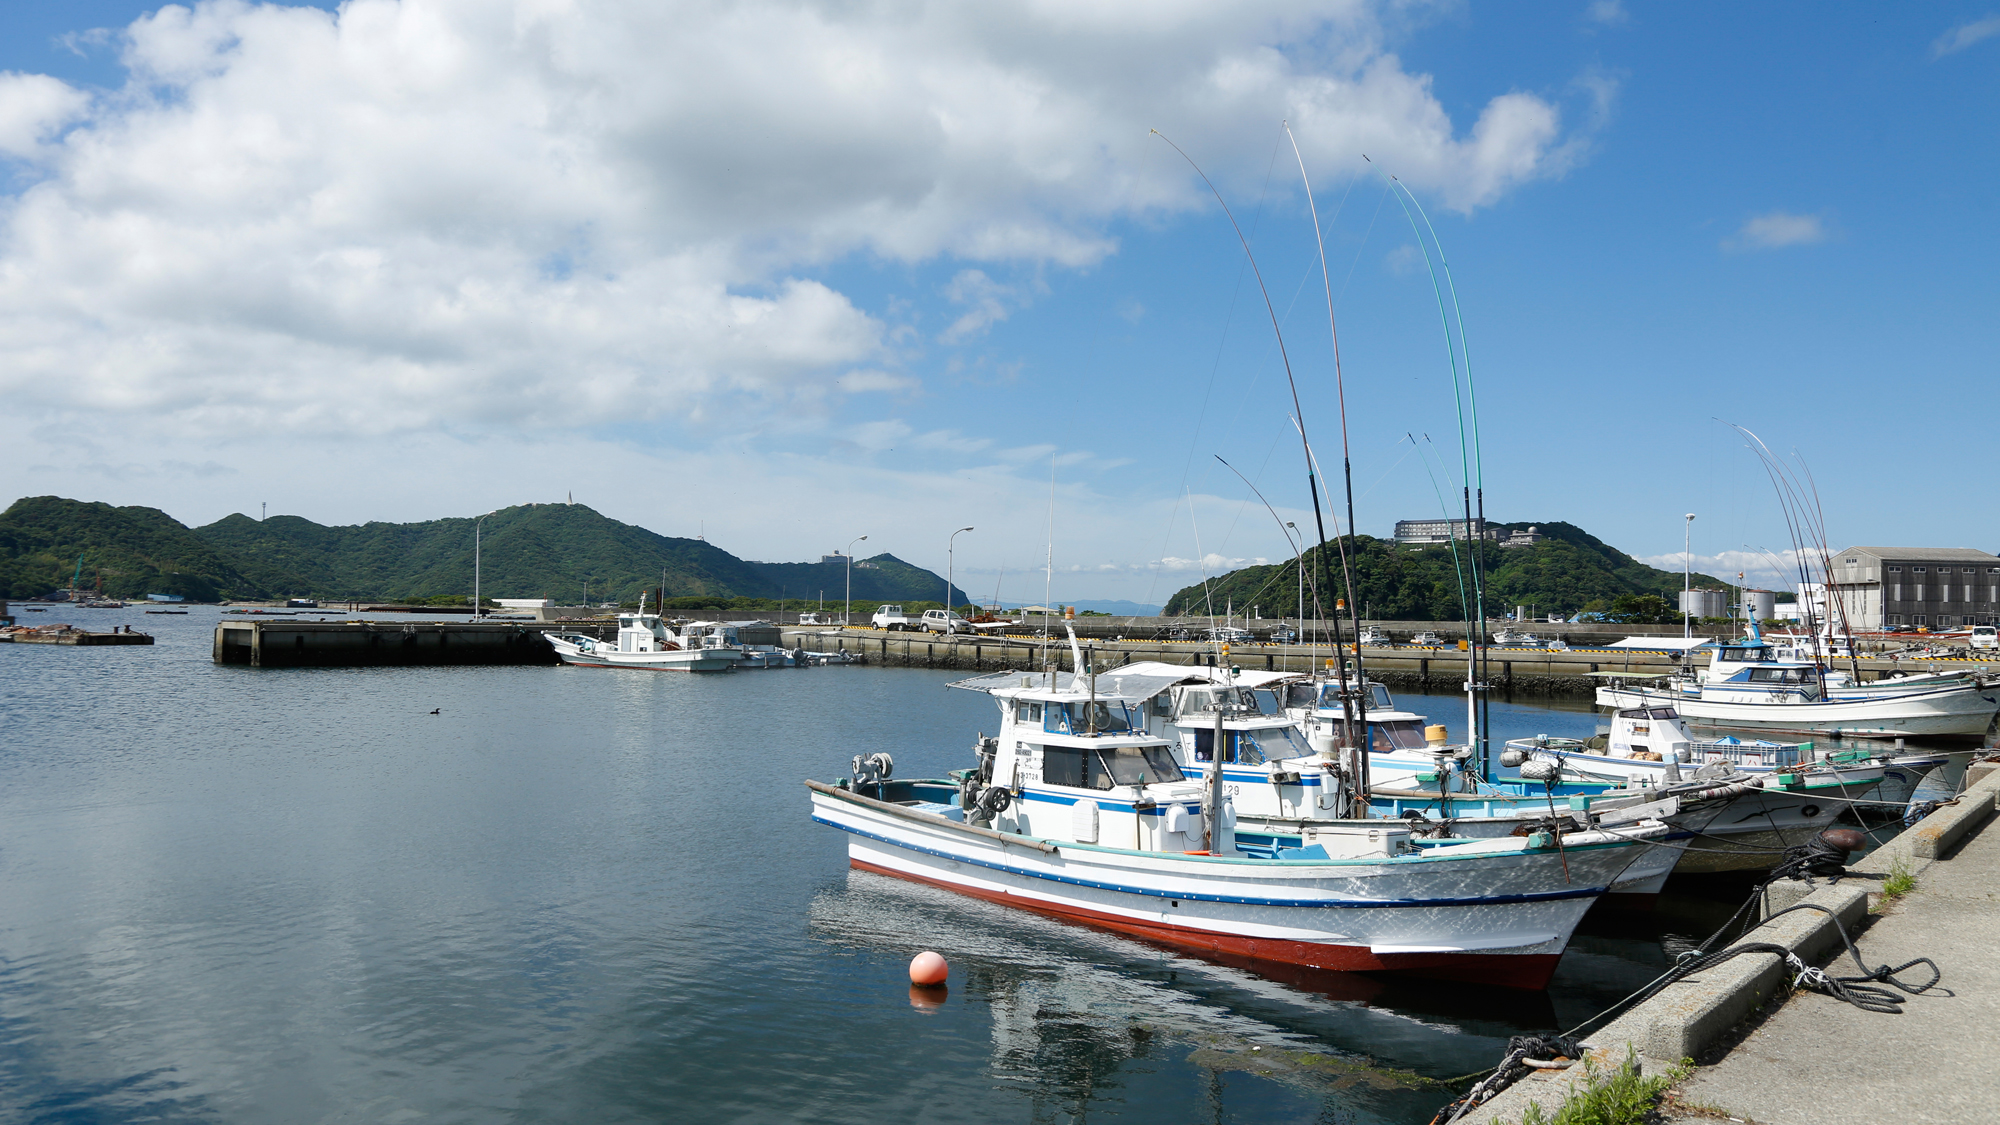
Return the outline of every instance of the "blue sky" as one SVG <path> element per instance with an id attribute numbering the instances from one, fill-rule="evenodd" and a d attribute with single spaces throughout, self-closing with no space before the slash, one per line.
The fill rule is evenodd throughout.
<path id="1" fill-rule="evenodd" d="M 1985 248 L 1995 245 L 2000 7 L 1691 4 L 1119 6 L 710 7 L 370 0 L 328 14 L 221 4 L 167 12 L 133 4 L 7 5 L 0 121 L 12 192 L 0 217 L 0 377 L 18 438 L 0 462 L 12 492 L 151 504 L 193 523 L 270 505 L 324 522 L 430 518 L 567 495 L 666 534 L 697 533 L 752 559 L 807 559 L 851 541 L 940 568 L 953 527 L 962 586 L 1024 598 L 1161 600 L 1202 573 L 1289 553 L 1279 527 L 1215 455 L 1252 477 L 1285 519 L 1308 526 L 1304 472 L 1272 328 L 1229 223 L 1154 127 L 1203 163 L 1248 234 L 1275 304 L 1320 463 L 1338 475 L 1341 441 L 1320 269 L 1298 170 L 1279 123 L 1293 120 L 1316 191 L 1337 307 L 1359 530 L 1435 514 L 1459 473 L 1456 411 L 1430 273 L 1378 168 L 1412 185 L 1450 257 L 1476 386 L 1489 517 L 1573 522 L 1634 554 L 1675 564 L 1690 510 L 1697 567 L 1731 572 L 1789 544 L 1771 488 L 1730 421 L 1811 467 L 1833 542 L 1993 548 L 1994 502 L 1967 472 L 1990 447 L 1996 376 Z"/>

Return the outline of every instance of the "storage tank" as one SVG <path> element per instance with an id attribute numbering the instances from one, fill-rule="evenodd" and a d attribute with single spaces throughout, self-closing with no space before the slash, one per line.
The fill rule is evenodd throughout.
<path id="1" fill-rule="evenodd" d="M 1727 595 L 1721 591 L 1705 590 L 1694 590 L 1681 592 L 1679 610 L 1695 617 L 1723 617 L 1729 614 Z"/>
<path id="2" fill-rule="evenodd" d="M 1759 621 L 1769 620 L 1775 618 L 1776 594 L 1769 590 L 1753 590 L 1743 591 L 1743 605 L 1748 615 L 1753 619 Z"/>

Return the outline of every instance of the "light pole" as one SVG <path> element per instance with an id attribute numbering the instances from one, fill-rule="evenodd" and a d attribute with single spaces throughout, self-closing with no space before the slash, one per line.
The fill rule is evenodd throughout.
<path id="1" fill-rule="evenodd" d="M 850 624 L 851 602 L 851 588 L 852 548 L 856 543 L 867 540 L 868 536 L 864 534 L 851 541 L 844 554 L 846 565 L 846 601 L 843 608 L 843 629 Z"/>
<path id="2" fill-rule="evenodd" d="M 1302 544 L 1294 543 L 1297 555 L 1298 569 L 1298 615 L 1300 619 L 1299 632 L 1303 637 L 1303 567 Z M 1294 522 L 1286 522 L 1285 526 L 1293 532 L 1299 531 Z"/>
<path id="3" fill-rule="evenodd" d="M 489 511 L 476 519 L 475 526 L 475 593 L 473 601 L 473 615 L 475 619 L 483 616 L 483 612 L 480 593 L 481 585 L 481 536 L 483 529 L 483 520 L 495 512 Z"/>
<path id="4" fill-rule="evenodd" d="M 1695 513 L 1687 513 L 1685 517 L 1684 534 L 1684 592 L 1683 597 L 1684 639 L 1691 639 L 1691 557 L 1690 553 L 1691 535 L 1691 525 L 1695 517 Z"/>
<path id="5" fill-rule="evenodd" d="M 955 569 L 955 559 L 953 552 L 956 534 L 976 530 L 969 526 L 954 531 L 948 539 L 948 574 L 944 608 L 948 615 L 951 610 L 952 591 L 954 583 Z"/>

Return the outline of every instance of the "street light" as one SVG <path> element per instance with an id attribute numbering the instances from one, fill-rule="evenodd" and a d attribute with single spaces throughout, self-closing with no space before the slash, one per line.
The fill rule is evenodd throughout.
<path id="1" fill-rule="evenodd" d="M 850 624 L 851 602 L 851 587 L 852 549 L 855 543 L 868 540 L 868 536 L 864 534 L 849 543 L 845 552 L 846 570 L 846 601 L 843 608 L 843 629 Z"/>
<path id="2" fill-rule="evenodd" d="M 948 571 L 947 586 L 945 594 L 945 609 L 948 615 L 951 610 L 952 591 L 954 584 L 955 560 L 953 554 L 954 541 L 957 534 L 976 530 L 969 526 L 954 531 L 948 539 Z"/>
<path id="3" fill-rule="evenodd" d="M 495 512 L 490 511 L 476 519 L 475 528 L 475 595 L 473 601 L 473 615 L 475 620 L 483 615 L 480 591 L 481 572 L 480 557 L 481 534 L 483 530 L 483 520 Z"/>
<path id="4" fill-rule="evenodd" d="M 1303 637 L 1303 565 L 1302 542 L 1294 543 L 1298 566 L 1298 615 L 1300 619 L 1299 632 Z M 1294 532 L 1298 531 L 1296 524 L 1288 521 L 1284 526 Z"/>
<path id="5" fill-rule="evenodd" d="M 1683 597 L 1684 639 L 1691 639 L 1691 559 L 1690 550 L 1692 521 L 1696 518 L 1694 513 L 1687 513 L 1685 517 L 1684 534 L 1684 592 Z"/>

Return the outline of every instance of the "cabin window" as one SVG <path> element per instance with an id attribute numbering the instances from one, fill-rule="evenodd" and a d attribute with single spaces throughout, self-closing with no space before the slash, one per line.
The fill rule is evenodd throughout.
<path id="1" fill-rule="evenodd" d="M 1275 689 L 1252 689 L 1246 693 L 1252 700 L 1257 714 L 1274 715 L 1280 713 L 1281 709 L 1279 694 Z"/>
<path id="2" fill-rule="evenodd" d="M 1389 690 L 1386 685 L 1378 684 L 1371 684 L 1371 707 L 1380 710 L 1393 710 L 1393 704 Z"/>
<path id="3" fill-rule="evenodd" d="M 1749 682 L 1762 683 L 1779 683 L 1792 684 L 1804 682 L 1803 671 L 1799 669 L 1783 668 L 1760 668 L 1750 670 Z"/>
<path id="4" fill-rule="evenodd" d="M 1676 711 L 1672 708 L 1655 708 L 1650 711 L 1651 718 L 1658 719 L 1674 719 L 1678 717 Z"/>
<path id="5" fill-rule="evenodd" d="M 1165 746 L 1104 748 L 1066 747 L 1050 746 L 1043 749 L 1042 779 L 1046 784 L 1107 791 L 1117 786 L 1180 781 L 1185 778 Z"/>
<path id="6" fill-rule="evenodd" d="M 1290 708 L 1312 708 L 1316 706 L 1316 686 L 1309 683 L 1292 683 L 1285 688 L 1285 707 Z"/>
<path id="7" fill-rule="evenodd" d="M 1078 788 L 1083 787 L 1084 779 L 1083 748 L 1049 746 L 1042 749 L 1042 779 L 1045 784 Z"/>
<path id="8" fill-rule="evenodd" d="M 1621 710 L 1618 717 L 1629 719 L 1643 719 L 1647 718 L 1649 713 L 1646 709 Z"/>
<path id="9" fill-rule="evenodd" d="M 1152 698 L 1150 702 L 1152 715 L 1159 717 L 1171 717 L 1173 704 L 1171 694 L 1167 692 L 1162 692 Z"/>
<path id="10" fill-rule="evenodd" d="M 1398 720 L 1387 722 L 1370 722 L 1368 726 L 1371 753 L 1387 753 L 1398 750 L 1417 750 L 1426 748 L 1421 722 L 1413 720 Z M 1335 720 L 1330 726 L 1337 744 L 1344 744 L 1345 721 Z"/>
<path id="11" fill-rule="evenodd" d="M 1100 700 L 1093 702 L 1068 704 L 1070 728 L 1072 733 L 1082 733 L 1092 729 L 1092 719 L 1094 714 L 1094 729 L 1099 733 L 1130 731 L 1131 727 L 1123 702 L 1114 700 Z"/>
<path id="12" fill-rule="evenodd" d="M 1267 761 L 1266 755 L 1255 734 L 1251 732 L 1229 730 L 1225 731 L 1224 754 L 1224 764 L 1262 765 Z M 1195 756 L 1198 761 L 1212 761 L 1214 757 L 1214 730 L 1202 728 L 1195 731 Z"/>
<path id="13" fill-rule="evenodd" d="M 1023 701 L 1017 701 L 1016 708 L 1016 721 L 1026 723 L 1040 723 L 1042 716 L 1042 705 L 1039 703 Z"/>

